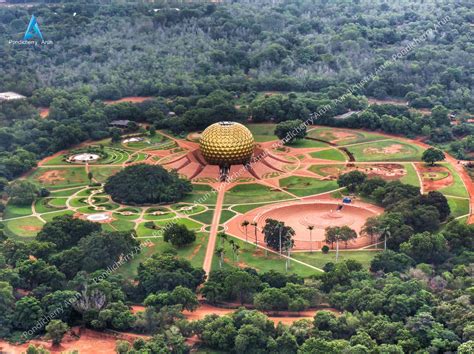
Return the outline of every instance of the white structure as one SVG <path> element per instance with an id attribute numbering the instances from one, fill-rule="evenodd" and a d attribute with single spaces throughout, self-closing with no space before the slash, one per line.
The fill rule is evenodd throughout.
<path id="1" fill-rule="evenodd" d="M 86 219 L 90 221 L 99 222 L 107 221 L 111 218 L 110 217 L 108 214 L 102 213 L 98 213 L 100 214 L 92 214 L 87 216 Z"/>
<path id="2" fill-rule="evenodd" d="M 95 161 L 99 159 L 100 157 L 99 155 L 90 153 L 83 153 L 75 155 L 74 155 L 69 158 L 69 162 L 82 162 Z"/>
<path id="3" fill-rule="evenodd" d="M 20 94 L 13 92 L 2 92 L 4 93 L 0 93 L 0 102 L 4 101 L 8 101 L 21 99 L 25 99 L 26 97 Z"/>

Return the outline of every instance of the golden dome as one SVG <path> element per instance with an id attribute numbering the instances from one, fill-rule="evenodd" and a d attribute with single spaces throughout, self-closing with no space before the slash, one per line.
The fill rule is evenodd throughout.
<path id="1" fill-rule="evenodd" d="M 244 164 L 248 162 L 253 154 L 254 146 L 254 139 L 252 134 L 248 128 L 241 124 L 234 122 L 223 121 L 211 125 L 205 129 L 200 138 L 200 149 L 203 156 L 208 163 L 212 165 L 227 166 L 238 164 Z"/>

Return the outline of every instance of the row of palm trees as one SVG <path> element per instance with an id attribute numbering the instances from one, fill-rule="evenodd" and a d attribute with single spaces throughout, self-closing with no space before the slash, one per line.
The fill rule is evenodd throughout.
<path id="1" fill-rule="evenodd" d="M 219 267 L 221 270 L 224 262 L 225 251 L 225 242 L 226 242 L 231 246 L 233 261 L 234 264 L 239 262 L 239 256 L 240 246 L 237 242 L 232 239 L 229 239 L 228 235 L 224 232 L 220 232 L 218 235 L 219 241 L 219 246 L 216 250 L 216 255 L 218 256 L 219 262 Z"/>
<path id="2" fill-rule="evenodd" d="M 243 220 L 241 224 L 241 225 L 244 229 L 245 232 L 246 242 L 248 242 L 248 227 L 249 225 L 254 227 L 255 239 L 255 245 L 257 245 L 257 223 L 255 222 L 250 222 L 247 220 Z M 308 224 L 307 229 L 309 231 L 310 237 L 310 252 L 313 253 L 312 234 L 313 229 L 314 231 L 315 226 L 313 225 L 309 225 Z"/>

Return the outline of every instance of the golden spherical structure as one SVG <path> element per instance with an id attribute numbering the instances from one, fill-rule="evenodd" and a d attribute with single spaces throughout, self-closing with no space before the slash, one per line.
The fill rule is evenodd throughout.
<path id="1" fill-rule="evenodd" d="M 235 122 L 222 121 L 211 125 L 205 129 L 200 138 L 200 149 L 203 156 L 208 163 L 212 165 L 227 166 L 238 164 L 244 164 L 250 161 L 254 148 L 254 139 L 250 130 L 243 125 Z"/>

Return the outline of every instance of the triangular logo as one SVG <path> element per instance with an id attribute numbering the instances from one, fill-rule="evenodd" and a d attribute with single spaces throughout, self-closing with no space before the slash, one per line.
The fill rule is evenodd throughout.
<path id="1" fill-rule="evenodd" d="M 44 40 L 38 24 L 35 16 L 33 14 L 23 38 L 24 40 L 28 40 L 33 38 L 36 37 L 42 40 L 43 41 Z"/>

